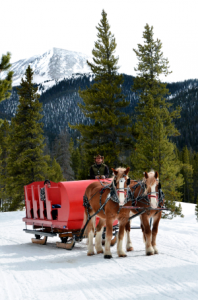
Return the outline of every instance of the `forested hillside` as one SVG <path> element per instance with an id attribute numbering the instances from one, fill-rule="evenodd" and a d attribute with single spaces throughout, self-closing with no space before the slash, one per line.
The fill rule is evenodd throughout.
<path id="1" fill-rule="evenodd" d="M 194 86 L 193 88 L 184 90 L 179 93 L 175 98 L 171 100 L 173 103 L 173 107 L 179 106 L 182 108 L 181 113 L 181 118 L 176 120 L 175 125 L 176 123 L 176 126 L 179 130 L 181 135 L 175 139 L 177 145 L 179 149 L 183 148 L 185 145 L 189 148 L 191 148 L 197 152 L 198 150 L 198 87 Z"/>
<path id="2" fill-rule="evenodd" d="M 79 108 L 77 104 L 83 102 L 78 93 L 79 88 L 83 90 L 90 86 L 94 79 L 93 74 L 89 73 L 90 74 L 75 74 L 69 79 L 65 79 L 59 82 L 51 88 L 42 93 L 43 87 L 41 83 L 38 87 L 41 94 L 40 100 L 43 104 L 43 119 L 45 135 L 46 135 L 52 140 L 66 127 L 72 136 L 76 139 L 76 133 L 69 128 L 68 123 L 73 124 L 78 124 L 80 123 L 89 124 L 90 120 L 86 118 Z M 176 127 L 180 130 L 181 136 L 174 139 L 180 150 L 186 145 L 194 150 L 198 151 L 198 135 L 196 130 L 197 126 L 197 108 L 198 104 L 197 100 L 198 94 L 198 80 L 188 80 L 183 82 L 170 83 L 166 85 L 170 92 L 169 98 L 173 105 L 173 107 L 180 106 L 182 107 L 181 118 L 176 121 Z M 14 87 L 10 98 L 0 103 L 0 118 L 10 120 L 15 115 L 18 102 L 18 96 L 16 87 Z M 133 92 L 131 90 L 134 78 L 131 76 L 124 74 L 124 82 L 122 86 L 123 93 L 126 95 L 126 99 L 130 101 L 130 104 L 124 111 L 133 117 L 135 107 L 137 103 L 138 99 L 137 95 Z"/>

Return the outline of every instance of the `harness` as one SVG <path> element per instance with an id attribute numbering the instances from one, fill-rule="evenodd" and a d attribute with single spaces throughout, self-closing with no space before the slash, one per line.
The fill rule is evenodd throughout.
<path id="1" fill-rule="evenodd" d="M 130 188 L 134 190 L 131 194 L 132 206 L 136 206 L 138 202 L 143 203 L 147 202 L 146 203 L 148 206 L 150 203 L 150 197 L 158 199 L 158 206 L 161 207 L 162 207 L 163 202 L 165 197 L 164 193 L 163 193 L 161 188 L 161 184 L 159 181 L 158 188 L 158 192 L 155 192 L 156 195 L 151 195 L 153 194 L 152 192 L 148 194 L 144 195 L 143 195 L 146 188 L 146 185 L 144 181 L 139 181 L 137 184 Z M 139 185 L 140 187 L 140 189 L 137 197 L 135 199 L 134 195 L 135 191 L 138 187 Z"/>
<path id="2" fill-rule="evenodd" d="M 98 191 L 93 195 L 92 195 L 90 199 L 87 198 L 86 193 L 83 197 L 83 205 L 87 211 L 88 218 L 81 232 L 79 239 L 80 240 L 82 239 L 85 229 L 87 225 L 91 218 L 92 218 L 96 215 L 97 215 L 102 209 L 105 215 L 105 211 L 104 208 L 107 203 L 110 199 L 114 202 L 119 204 L 119 200 L 117 195 L 116 187 L 115 189 L 115 184 L 116 180 L 114 180 L 108 185 L 104 185 L 100 180 L 100 184 L 104 187 L 99 191 Z M 89 208 L 91 208 L 90 201 L 98 192 L 100 193 L 100 208 L 92 215 L 89 214 Z M 128 185 L 130 184 L 130 178 L 128 178 L 127 181 L 127 188 L 122 188 L 127 191 L 126 192 L 127 197 L 126 198 L 124 204 L 130 201 L 130 189 Z M 109 189 L 110 191 L 104 203 L 102 205 L 102 194 L 106 191 L 104 190 Z M 123 207 L 119 207 L 118 213 L 121 211 L 119 210 Z M 123 191 L 119 191 L 121 189 L 117 189 L 118 190 L 118 193 Z"/>
<path id="3" fill-rule="evenodd" d="M 117 190 L 115 186 L 116 184 L 116 176 L 115 179 L 108 185 L 104 185 L 100 180 L 100 184 L 104 187 L 99 191 L 98 191 L 93 195 L 92 195 L 90 199 L 87 198 L 86 193 L 83 197 L 83 205 L 87 211 L 88 218 L 81 232 L 79 239 L 80 240 L 82 239 L 85 229 L 87 225 L 91 218 L 98 214 L 102 209 L 105 215 L 105 212 L 104 207 L 110 199 L 114 202 L 119 204 L 118 192 L 119 193 L 125 193 L 126 197 L 123 205 L 130 201 L 132 201 L 132 206 L 136 206 L 138 202 L 143 203 L 147 205 L 151 204 L 150 203 L 150 198 L 153 197 L 158 198 L 158 207 L 163 208 L 163 206 L 162 205 L 165 197 L 164 194 L 161 189 L 161 185 L 159 181 L 158 188 L 158 193 L 155 192 L 155 196 L 150 193 L 146 195 L 141 195 L 145 192 L 146 186 L 145 182 L 141 181 L 137 182 L 137 184 L 130 188 L 129 186 L 130 184 L 130 178 L 127 179 L 127 188 L 121 188 L 123 190 L 124 189 L 124 191 L 120 191 L 120 187 Z M 89 208 L 91 208 L 90 201 L 98 192 L 100 193 L 100 208 L 92 215 L 89 214 Z M 106 188 L 110 190 L 104 203 L 102 205 L 102 194 L 105 192 Z M 134 197 L 135 191 L 140 185 L 140 189 L 136 198 Z M 137 213 L 137 215 L 136 216 L 141 214 L 145 212 L 147 210 L 145 210 L 141 212 L 140 213 L 138 209 L 135 209 Z M 118 212 L 119 213 L 121 208 L 124 206 L 120 206 Z M 155 216 L 158 212 L 160 211 L 156 211 Z M 134 217 L 133 215 L 129 220 Z M 133 191 L 130 190 L 133 189 Z"/>

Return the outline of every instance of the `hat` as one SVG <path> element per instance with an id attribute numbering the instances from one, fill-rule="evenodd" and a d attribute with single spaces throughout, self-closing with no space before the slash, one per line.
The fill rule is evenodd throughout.
<path id="1" fill-rule="evenodd" d="M 94 155 L 94 160 L 96 160 L 96 158 L 101 158 L 104 162 L 104 156 L 102 156 L 99 154 L 95 156 Z"/>
<path id="2" fill-rule="evenodd" d="M 50 182 L 51 181 L 47 179 L 44 181 L 44 185 L 48 183 L 51 184 Z"/>

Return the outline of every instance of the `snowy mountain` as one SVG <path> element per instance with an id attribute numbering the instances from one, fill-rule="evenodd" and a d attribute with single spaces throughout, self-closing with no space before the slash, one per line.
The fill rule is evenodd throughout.
<path id="1" fill-rule="evenodd" d="M 58 81 L 71 76 L 75 73 L 89 73 L 90 69 L 87 64 L 87 60 L 91 61 L 90 57 L 84 54 L 72 51 L 57 48 L 53 48 L 41 55 L 36 55 L 30 58 L 20 60 L 12 64 L 11 70 L 14 71 L 13 86 L 19 86 L 21 79 L 24 75 L 29 64 L 34 72 L 34 82 L 38 84 L 45 83 L 43 82 L 48 82 L 48 87 L 52 86 Z M 0 75 L 0 79 L 4 79 L 6 75 L 6 72 L 2 72 Z"/>

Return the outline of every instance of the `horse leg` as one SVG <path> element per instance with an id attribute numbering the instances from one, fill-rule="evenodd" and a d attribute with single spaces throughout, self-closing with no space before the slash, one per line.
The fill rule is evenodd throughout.
<path id="1" fill-rule="evenodd" d="M 123 245 L 124 231 L 126 224 L 126 223 L 119 222 L 119 230 L 117 244 L 117 253 L 119 257 L 125 257 L 127 256 L 123 249 Z"/>
<path id="2" fill-rule="evenodd" d="M 149 220 L 150 220 L 149 216 L 145 213 L 146 214 L 141 215 L 141 222 L 144 229 L 144 236 L 146 241 L 145 244 L 146 255 L 152 255 L 154 254 L 154 250 L 151 243 L 151 238 L 152 234 L 151 232 Z"/>
<path id="3" fill-rule="evenodd" d="M 152 245 L 154 250 L 154 254 L 158 254 L 159 253 L 156 245 L 156 238 L 158 231 L 159 222 L 161 218 L 161 212 L 159 212 L 153 217 L 153 221 L 152 236 Z"/>
<path id="4" fill-rule="evenodd" d="M 108 259 L 112 258 L 112 255 L 110 249 L 111 241 L 112 237 L 113 225 L 113 221 L 115 221 L 111 218 L 107 218 L 106 221 L 106 230 L 105 245 L 104 258 Z"/>
<path id="5" fill-rule="evenodd" d="M 145 245 L 146 241 L 146 238 L 143 225 L 142 226 L 142 221 L 140 226 L 142 230 L 143 236 L 143 242 Z"/>
<path id="6" fill-rule="evenodd" d="M 95 229 L 95 217 L 93 217 L 89 222 L 87 226 L 88 242 L 88 250 L 87 255 L 89 256 L 94 255 L 94 252 L 93 241 Z"/>
<path id="7" fill-rule="evenodd" d="M 98 224 L 96 228 L 95 246 L 97 253 L 97 254 L 102 253 L 103 253 L 102 242 L 102 235 L 104 227 L 105 221 L 106 220 L 100 219 Z"/>
<path id="8" fill-rule="evenodd" d="M 126 240 L 127 238 L 126 245 L 126 251 L 133 251 L 134 249 L 132 245 L 132 242 L 130 236 L 130 222 L 129 220 L 125 226 L 126 234 Z"/>

